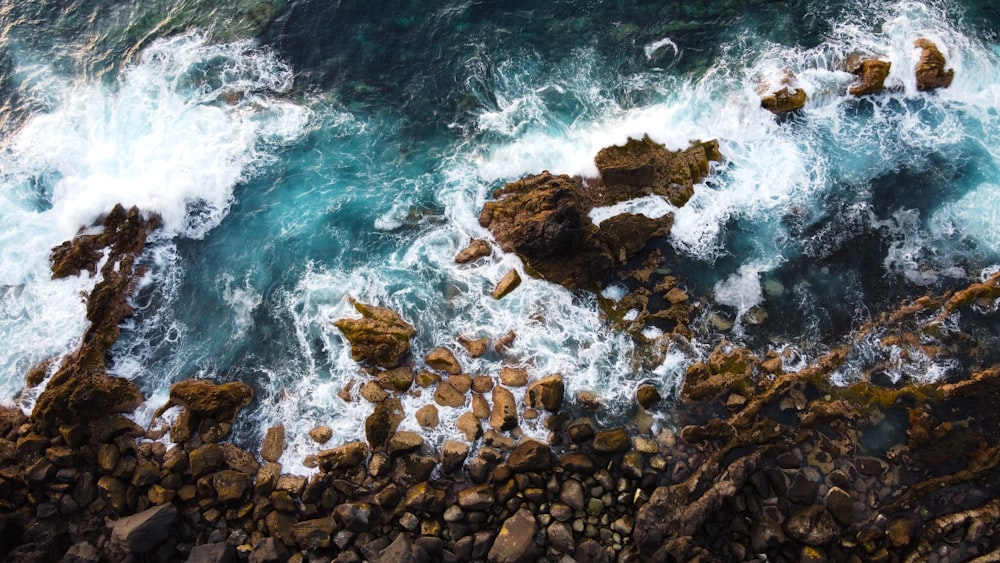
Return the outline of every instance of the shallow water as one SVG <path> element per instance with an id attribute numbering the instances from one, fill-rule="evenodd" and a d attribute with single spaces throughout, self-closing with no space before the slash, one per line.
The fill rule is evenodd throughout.
<path id="1" fill-rule="evenodd" d="M 118 202 L 163 214 L 165 225 L 144 258 L 150 269 L 135 299 L 136 312 L 113 351 L 112 373 L 137 380 L 154 408 L 163 402 L 170 383 L 188 377 L 247 381 L 259 395 L 238 429 L 240 440 L 254 442 L 270 424 L 285 423 L 292 445 L 283 462 L 294 468 L 308 445 L 305 431 L 319 423 L 335 428 L 335 442 L 359 437 L 370 406 L 336 396 L 359 372 L 334 321 L 352 313 L 348 296 L 394 308 L 419 329 L 413 348 L 418 358 L 438 344 L 458 349 L 455 335 L 496 338 L 514 329 L 519 334 L 510 361 L 531 366 L 533 374 L 563 373 L 570 391 L 596 390 L 609 402 L 609 420 L 626 412 L 636 385 L 649 379 L 669 391 L 721 335 L 707 328 L 692 345 L 657 356 L 601 320 L 597 299 L 530 278 L 501 302 L 488 297 L 493 286 L 519 259 L 498 253 L 479 265 L 457 266 L 452 259 L 471 237 L 489 236 L 478 224 L 478 212 L 496 186 L 539 170 L 593 175 L 596 150 L 644 133 L 676 150 L 692 139 L 718 138 L 725 160 L 682 210 L 654 198 L 632 203 L 631 209 L 652 215 L 675 212 L 675 229 L 662 245 L 688 292 L 709 300 L 702 317 L 719 314 L 736 323 L 724 336 L 762 349 L 792 347 L 808 358 L 907 296 L 965 285 L 1000 260 L 1000 116 L 1000 48 L 989 24 L 997 21 L 995 7 L 947 2 L 758 3 L 710 14 L 677 1 L 653 7 L 598 2 L 510 3 L 338 3 L 300 1 L 281 6 L 268 24 L 190 3 L 101 6 L 4 5 L 2 151 L 0 158 L 0 334 L 0 399 L 31 408 L 35 391 L 21 392 L 26 369 L 71 350 L 85 327 L 82 299 L 93 279 L 49 280 L 48 251 Z M 858 101 L 842 95 L 853 79 L 839 65 L 854 50 L 891 58 L 890 92 Z M 758 82 L 788 67 L 810 96 L 802 113 L 781 121 L 759 107 Z M 951 89 L 918 93 L 909 70 L 917 59 L 914 38 L 935 39 L 957 73 Z M 947 377 L 958 365 L 900 364 L 894 379 Z M 498 374 L 502 359 L 460 357 L 468 373 Z M 861 359 L 837 375 L 846 381 L 865 375 Z M 442 409 L 441 440 L 459 410 Z M 407 413 L 431 400 L 407 397 Z"/>

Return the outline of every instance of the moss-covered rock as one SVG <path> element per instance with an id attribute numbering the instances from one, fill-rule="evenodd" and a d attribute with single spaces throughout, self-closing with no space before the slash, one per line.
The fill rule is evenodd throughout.
<path id="1" fill-rule="evenodd" d="M 370 363 L 386 369 L 398 367 L 410 350 L 410 339 L 416 334 L 416 330 L 397 313 L 387 308 L 366 304 L 350 299 L 356 310 L 363 316 L 359 319 L 346 318 L 334 322 L 335 326 L 342 331 L 351 345 L 352 356 L 355 361 Z"/>

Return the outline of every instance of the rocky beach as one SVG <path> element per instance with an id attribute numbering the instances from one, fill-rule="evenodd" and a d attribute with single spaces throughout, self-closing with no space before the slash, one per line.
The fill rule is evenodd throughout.
<path id="1" fill-rule="evenodd" d="M 1000 236 L 997 9 L 975 1 L 882 2 L 594 3 L 408 3 L 236 2 L 222 6 L 168 1 L 161 3 L 3 5 L 0 42 L 0 415 L 0 561 L 23 562 L 687 562 L 977 562 L 1000 558 Z"/>

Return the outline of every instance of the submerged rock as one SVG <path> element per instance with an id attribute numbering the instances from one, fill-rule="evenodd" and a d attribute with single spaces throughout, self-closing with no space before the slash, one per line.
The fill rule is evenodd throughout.
<path id="1" fill-rule="evenodd" d="M 387 308 L 370 305 L 351 299 L 351 303 L 363 317 L 359 319 L 344 318 L 333 324 L 342 331 L 351 345 L 353 360 L 360 362 L 367 362 L 386 369 L 398 367 L 410 349 L 410 340 L 416 333 L 414 327 L 402 319 L 399 314 Z"/>

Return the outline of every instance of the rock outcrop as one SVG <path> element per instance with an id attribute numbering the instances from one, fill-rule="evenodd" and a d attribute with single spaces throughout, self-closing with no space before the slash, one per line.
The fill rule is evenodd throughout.
<path id="1" fill-rule="evenodd" d="M 789 69 L 785 69 L 782 74 L 774 83 L 762 82 L 758 89 L 761 99 L 761 107 L 777 115 L 787 114 L 803 108 L 807 100 L 807 93 L 799 85 L 794 73 Z"/>
<path id="2" fill-rule="evenodd" d="M 119 336 L 121 322 L 133 313 L 127 300 L 144 272 L 136 263 L 149 234 L 161 224 L 158 216 L 144 217 L 136 207 L 126 210 L 119 204 L 97 224 L 103 229 L 100 234 L 89 235 L 82 233 L 72 240 L 53 249 L 52 256 L 53 278 L 78 275 L 84 270 L 95 273 L 99 260 L 106 257 L 106 261 L 100 272 L 100 278 L 87 298 L 87 318 L 90 322 L 77 349 L 67 356 L 50 380 L 38 399 L 31 418 L 46 429 L 62 423 L 72 424 L 94 420 L 107 413 L 129 412 L 145 399 L 131 380 L 108 376 L 104 363 L 108 352 Z"/>
<path id="3" fill-rule="evenodd" d="M 858 82 L 849 87 L 849 93 L 854 96 L 863 96 L 878 93 L 885 89 L 885 81 L 888 76 L 891 69 L 891 62 L 875 58 L 862 60 L 852 72 L 858 78 Z"/>
<path id="4" fill-rule="evenodd" d="M 641 251 L 653 237 L 666 235 L 672 225 L 672 215 L 653 220 L 642 215 L 622 214 L 609 218 L 598 226 L 589 217 L 591 210 L 651 194 L 664 196 L 676 205 L 683 205 L 693 192 L 693 185 L 701 181 L 709 170 L 709 162 L 722 160 L 716 141 L 694 143 L 689 149 L 673 152 L 647 138 L 640 140 L 631 139 L 623 146 L 604 149 L 594 158 L 601 176 L 597 180 L 544 173 L 508 184 L 494 193 L 495 201 L 487 202 L 480 216 L 480 224 L 490 230 L 503 250 L 516 253 L 524 262 L 529 273 L 570 288 L 597 289 L 609 279 L 613 271 Z"/>
<path id="5" fill-rule="evenodd" d="M 915 40 L 914 46 L 922 51 L 915 68 L 917 83 L 917 89 L 921 91 L 930 91 L 941 88 L 947 88 L 951 83 L 954 77 L 954 69 L 945 70 L 946 59 L 934 42 L 925 38 Z"/>

